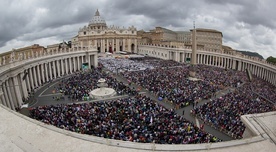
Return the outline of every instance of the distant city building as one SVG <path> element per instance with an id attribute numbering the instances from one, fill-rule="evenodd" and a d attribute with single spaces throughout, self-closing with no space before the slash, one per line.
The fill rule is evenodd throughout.
<path id="1" fill-rule="evenodd" d="M 97 10 L 94 16 L 87 26 L 80 28 L 77 36 L 73 37 L 72 42 L 72 47 L 96 47 L 99 53 L 100 52 L 108 52 L 112 53 L 118 51 L 136 52 L 137 48 L 137 31 L 135 27 L 133 26 L 126 28 L 125 27 L 121 28 L 117 26 L 111 25 L 113 26 L 108 27 L 104 19 L 100 15 L 99 11 Z"/>

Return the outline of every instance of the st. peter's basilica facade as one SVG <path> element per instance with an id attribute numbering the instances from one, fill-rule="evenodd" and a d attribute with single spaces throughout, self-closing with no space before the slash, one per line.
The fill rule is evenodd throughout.
<path id="1" fill-rule="evenodd" d="M 117 26 L 110 26 L 108 27 L 104 19 L 100 15 L 99 11 L 97 10 L 94 16 L 87 26 L 83 26 L 85 27 L 79 29 L 78 34 L 77 36 L 73 37 L 72 42 L 72 47 L 75 48 L 79 47 L 83 48 L 96 47 L 99 53 L 102 52 L 107 52 L 114 53 L 120 51 L 133 52 L 133 53 L 137 51 L 137 32 L 136 27 L 132 26 L 128 28 L 121 28 Z"/>

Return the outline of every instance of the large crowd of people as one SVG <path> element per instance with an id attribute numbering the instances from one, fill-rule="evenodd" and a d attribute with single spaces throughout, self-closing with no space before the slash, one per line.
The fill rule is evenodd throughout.
<path id="1" fill-rule="evenodd" d="M 217 142 L 221 140 L 195 126 L 194 124 L 184 119 L 183 117 L 176 114 L 174 110 L 165 108 L 147 97 L 142 95 L 138 95 L 132 98 L 119 99 L 110 101 L 94 102 L 82 104 L 61 105 L 53 106 L 45 106 L 37 107 L 31 110 L 31 117 L 47 124 L 51 124 L 60 128 L 84 134 L 94 135 L 100 137 L 127 141 L 147 143 L 170 144 L 191 144 L 200 143 Z"/>
<path id="2" fill-rule="evenodd" d="M 173 61 L 146 57 L 142 59 L 120 59 L 108 58 L 99 60 L 100 67 L 92 69 L 90 72 L 81 72 L 69 78 L 62 81 L 60 88 L 65 94 L 70 96 L 73 100 L 82 100 L 89 92 L 97 87 L 97 81 L 101 78 L 106 79 L 108 86 L 114 88 L 118 94 L 124 94 L 133 95 L 132 97 L 114 100 L 81 104 L 46 106 L 37 107 L 31 110 L 31 117 L 46 123 L 54 125 L 60 128 L 85 134 L 93 135 L 106 138 L 137 142 L 149 143 L 172 144 L 184 144 L 216 142 L 220 140 L 204 131 L 174 112 L 174 109 L 167 109 L 148 98 L 142 95 L 138 95 L 134 89 L 118 81 L 110 75 L 102 70 L 102 66 L 113 72 L 119 72 L 116 70 L 121 69 L 121 75 L 131 83 L 138 84 L 162 99 L 170 102 L 178 107 L 182 107 L 199 102 L 203 99 L 209 99 L 222 89 L 235 88 L 233 92 L 229 91 L 223 96 L 200 106 L 195 106 L 191 113 L 205 122 L 235 138 L 241 138 L 245 128 L 239 117 L 245 114 L 268 112 L 276 110 L 275 106 L 276 96 L 276 88 L 267 82 L 254 76 L 252 82 L 249 81 L 245 72 L 238 71 L 203 65 L 198 65 L 193 67 L 196 72 L 197 80 L 188 79 L 191 66 Z"/>
<path id="3" fill-rule="evenodd" d="M 237 88 L 235 92 L 230 92 L 222 97 L 210 102 L 208 102 L 192 110 L 192 114 L 196 115 L 198 117 L 205 122 L 210 124 L 216 128 L 230 135 L 235 138 L 242 138 L 243 133 L 245 128 L 240 118 L 241 115 L 257 113 L 262 113 L 266 112 L 275 111 L 276 109 L 275 105 L 259 96 L 250 90 L 250 88 L 255 85 L 250 85 L 250 83 L 246 83 L 241 87 Z"/>
<path id="4" fill-rule="evenodd" d="M 236 86 L 246 80 L 246 74 L 242 72 L 239 72 L 231 70 L 226 70 L 221 68 L 213 67 L 209 67 L 205 65 L 199 65 L 196 67 L 198 80 L 196 81 L 188 79 L 189 75 L 189 70 L 190 66 L 185 65 L 168 68 L 161 68 L 151 69 L 140 71 L 132 71 L 121 73 L 125 78 L 133 82 L 138 84 L 152 92 L 157 96 L 167 100 L 181 107 L 188 105 L 200 99 L 208 99 L 218 91 L 227 87 L 232 87 Z"/>
<path id="5" fill-rule="evenodd" d="M 122 82 L 118 81 L 107 73 L 102 70 L 102 68 L 94 68 L 90 71 L 82 72 L 82 71 L 74 75 L 67 79 L 64 79 L 60 84 L 59 90 L 61 90 L 64 94 L 69 96 L 72 100 L 83 101 L 84 99 L 89 97 L 89 93 L 94 89 L 98 88 L 97 83 L 98 85 L 98 81 L 101 77 L 105 79 L 108 86 L 109 87 L 113 88 L 117 93 L 119 95 L 127 94 L 128 95 L 136 95 L 137 91 L 134 89 L 127 86 Z"/>
<path id="6" fill-rule="evenodd" d="M 126 71 L 139 71 L 149 69 L 159 68 L 163 67 L 169 67 L 179 66 L 184 65 L 178 62 L 170 60 L 164 60 L 156 58 L 149 57 L 139 58 L 129 58 L 131 59 L 125 58 L 115 58 L 110 57 L 106 58 L 99 58 L 99 63 L 109 70 L 114 73 L 118 73 Z"/>

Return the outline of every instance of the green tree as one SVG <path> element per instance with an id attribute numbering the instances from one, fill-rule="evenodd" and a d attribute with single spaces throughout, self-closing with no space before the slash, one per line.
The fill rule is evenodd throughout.
<path id="1" fill-rule="evenodd" d="M 267 58 L 266 61 L 273 64 L 276 64 L 276 58 L 275 58 L 271 56 Z"/>

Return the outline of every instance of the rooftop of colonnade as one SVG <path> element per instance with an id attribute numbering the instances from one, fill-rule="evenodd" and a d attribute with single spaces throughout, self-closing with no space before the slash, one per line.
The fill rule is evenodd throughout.
<path id="1" fill-rule="evenodd" d="M 17 49 L 16 49 L 3 53 L 0 54 L 0 73 L 14 67 L 21 66 L 27 63 L 32 63 L 42 61 L 42 59 L 51 58 L 57 56 L 62 56 L 66 55 L 82 53 L 91 52 L 97 53 L 97 51 L 95 47 L 83 47 L 63 48 L 58 46 L 60 45 L 55 45 L 47 46 L 47 48 L 44 47 L 37 44 L 26 47 Z"/>

